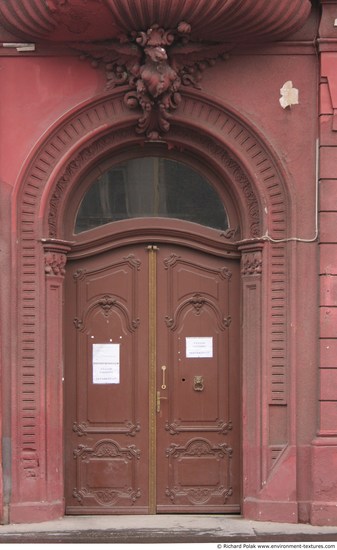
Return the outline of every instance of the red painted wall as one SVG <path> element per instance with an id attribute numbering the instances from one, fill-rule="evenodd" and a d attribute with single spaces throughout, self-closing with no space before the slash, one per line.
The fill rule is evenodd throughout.
<path id="1" fill-rule="evenodd" d="M 287 339 L 288 367 L 287 398 L 288 407 L 269 402 L 261 414 L 265 437 L 261 445 L 266 447 L 266 457 L 271 448 L 283 450 L 264 464 L 266 482 L 252 495 L 248 495 L 243 507 L 245 517 L 279 521 L 300 521 L 318 524 L 337 524 L 337 489 L 336 464 L 337 426 L 336 422 L 337 400 L 337 335 L 336 331 L 337 303 L 337 241 L 335 228 L 337 216 L 336 120 L 337 106 L 337 45 L 336 34 L 337 2 L 322 0 L 313 4 L 312 15 L 301 30 L 277 44 L 234 47 L 226 61 L 219 61 L 203 73 L 201 94 L 237 114 L 254 130 L 255 134 L 272 152 L 287 183 L 288 202 L 292 209 L 287 236 L 289 290 Z M 94 68 L 71 50 L 42 45 L 33 53 L 18 53 L 12 49 L 1 47 L 0 174 L 0 205 L 2 216 L 0 265 L 1 269 L 1 350 L 3 473 L 0 489 L 3 496 L 2 521 L 31 521 L 51 518 L 60 514 L 60 506 L 53 507 L 53 490 L 48 497 L 42 477 L 39 484 L 41 511 L 29 507 L 29 495 L 20 492 L 11 471 L 11 442 L 15 447 L 16 417 L 10 413 L 17 393 L 16 381 L 17 349 L 19 337 L 14 303 L 19 289 L 17 279 L 18 213 L 23 177 L 40 145 L 55 132 L 58 124 L 83 105 L 104 95 L 105 77 L 103 70 Z M 280 104 L 280 88 L 289 80 L 299 92 L 299 103 L 283 109 Z M 317 176 L 319 176 L 319 247 L 316 232 Z M 278 262 L 274 255 L 266 269 L 265 278 L 277 272 L 270 265 Z M 210 119 L 203 127 L 211 132 L 215 122 Z M 8 516 L 13 497 L 17 506 L 12 516 Z M 3 30 L 3 42 L 13 41 L 13 37 Z M 245 166 L 248 162 L 238 149 L 238 160 Z M 262 345 L 267 337 L 266 326 L 262 326 Z M 262 305 L 270 299 L 262 289 Z M 39 350 L 43 370 L 45 348 Z M 262 360 L 267 364 L 272 359 L 262 353 Z M 49 498 L 51 507 L 43 508 L 42 503 Z M 21 503 L 26 505 L 23 513 L 18 512 Z M 266 222 L 261 237 L 266 235 Z M 271 212 L 264 212 L 266 221 Z M 43 280 L 40 272 L 37 285 Z M 47 404 L 38 403 L 42 410 Z M 178 109 L 177 116 L 185 116 Z"/>

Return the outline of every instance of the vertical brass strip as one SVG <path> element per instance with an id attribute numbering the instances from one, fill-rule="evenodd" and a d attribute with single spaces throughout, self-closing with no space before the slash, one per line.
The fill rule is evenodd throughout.
<path id="1" fill-rule="evenodd" d="M 156 514 L 156 252 L 157 248 L 153 246 L 148 246 L 149 256 L 149 514 Z"/>

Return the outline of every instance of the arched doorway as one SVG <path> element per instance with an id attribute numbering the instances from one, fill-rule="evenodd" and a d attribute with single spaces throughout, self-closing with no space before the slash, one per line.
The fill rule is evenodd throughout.
<path id="1" fill-rule="evenodd" d="M 292 279 L 291 249 L 287 242 L 294 223 L 290 194 L 282 166 L 256 129 L 237 114 L 196 92 L 184 96 L 168 140 L 159 142 L 145 141 L 134 133 L 135 118 L 123 104 L 120 92 L 88 103 L 68 114 L 54 127 L 32 154 L 15 197 L 18 239 L 17 249 L 18 293 L 16 312 L 18 331 L 16 367 L 13 371 L 12 421 L 13 425 L 12 487 L 10 513 L 12 522 L 33 521 L 61 516 L 64 512 L 63 413 L 63 291 L 66 260 L 75 261 L 97 244 L 94 254 L 109 249 L 113 252 L 131 243 L 148 246 L 177 245 L 218 258 L 234 250 L 240 252 L 241 318 L 242 322 L 240 359 L 241 363 L 242 513 L 251 518 L 281 517 L 285 521 L 296 521 L 298 510 L 296 499 L 296 438 L 294 377 L 289 392 L 289 382 L 294 366 L 289 359 L 294 337 L 289 329 L 295 306 L 289 307 L 289 283 Z M 132 233 L 129 228 L 116 234 L 112 242 L 110 235 L 103 235 L 90 243 L 85 234 L 74 243 L 69 237 L 68 220 L 75 220 L 75 214 L 68 206 L 76 203 L 75 195 L 79 182 L 109 156 L 117 162 L 123 161 L 123 150 L 129 157 L 150 156 L 165 156 L 164 149 L 169 157 L 188 164 L 208 178 L 226 206 L 231 203 L 234 213 L 228 230 L 218 231 L 218 237 L 213 239 L 206 228 L 201 232 L 191 232 L 182 226 L 170 227 L 171 219 L 153 229 L 139 222 L 140 231 Z M 115 308 L 122 315 L 122 308 Z"/>
<path id="2" fill-rule="evenodd" d="M 74 194 L 68 211 L 77 213 L 69 227 L 72 250 L 68 253 L 65 301 L 65 386 L 66 512 L 71 514 L 152 513 L 238 513 L 241 508 L 240 370 L 240 296 L 239 253 L 233 244 L 223 245 L 220 233 L 231 231 L 230 221 L 239 232 L 234 206 L 229 202 L 225 210 L 220 197 L 204 175 L 173 157 L 151 156 L 128 159 L 126 152 L 124 161 L 116 164 L 106 160 L 94 168 Z M 124 242 L 116 244 L 122 232 Z"/>

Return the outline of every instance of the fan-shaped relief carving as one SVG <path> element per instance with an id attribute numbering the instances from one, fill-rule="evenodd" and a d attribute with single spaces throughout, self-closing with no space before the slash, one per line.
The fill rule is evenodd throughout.
<path id="1" fill-rule="evenodd" d="M 170 486 L 168 486 L 165 493 L 172 503 L 184 503 L 189 502 L 196 505 L 212 503 L 224 504 L 233 493 L 230 476 L 230 462 L 232 458 L 233 452 L 232 448 L 224 442 L 217 445 L 212 445 L 208 440 L 201 438 L 196 438 L 189 441 L 185 446 L 177 444 L 171 444 L 166 451 L 166 456 L 170 463 Z"/>
<path id="2" fill-rule="evenodd" d="M 79 459 L 79 483 L 80 489 L 74 488 L 73 495 L 82 505 L 84 500 L 93 500 L 101 506 L 112 506 L 122 499 L 126 499 L 133 504 L 141 495 L 140 489 L 130 486 L 134 483 L 135 475 L 135 461 L 140 460 L 140 450 L 133 445 L 122 448 L 113 440 L 105 439 L 98 442 L 91 448 L 81 444 L 73 452 L 74 459 Z M 107 487 L 103 485 L 107 478 L 104 474 L 104 468 L 108 468 L 110 473 L 109 478 L 111 486 Z"/>
<path id="3" fill-rule="evenodd" d="M 230 496 L 232 496 L 233 492 L 232 488 L 227 489 L 223 486 L 219 486 L 216 491 L 210 488 L 200 487 L 196 487 L 191 489 L 187 489 L 185 492 L 181 491 L 180 487 L 175 487 L 171 489 L 167 488 L 165 493 L 173 503 L 177 497 L 186 496 L 191 503 L 197 505 L 207 504 L 209 500 L 213 497 L 221 497 L 222 503 L 225 504 Z"/>
<path id="4" fill-rule="evenodd" d="M 140 318 L 131 319 L 129 313 L 127 309 L 118 299 L 111 295 L 103 295 L 94 301 L 87 309 L 82 319 L 76 317 L 73 322 L 75 326 L 78 330 L 84 331 L 86 327 L 87 323 L 86 322 L 88 318 L 94 310 L 99 308 L 102 312 L 103 316 L 107 318 L 111 315 L 114 309 L 120 310 L 125 321 L 126 327 L 129 332 L 134 332 L 138 328 L 140 324 Z"/>
<path id="5" fill-rule="evenodd" d="M 225 443 L 213 446 L 205 439 L 200 438 L 196 438 L 189 441 L 186 446 L 182 446 L 178 444 L 173 443 L 166 451 L 166 456 L 174 458 L 193 457 L 203 457 L 208 456 L 220 458 L 224 458 L 226 456 L 231 458 L 233 451 L 231 447 Z"/>
<path id="6" fill-rule="evenodd" d="M 88 447 L 81 443 L 73 452 L 74 458 L 81 458 L 81 460 L 86 461 L 90 460 L 92 458 L 107 458 L 122 457 L 124 460 L 126 462 L 135 458 L 139 460 L 140 458 L 140 450 L 134 445 L 130 445 L 125 448 L 120 448 L 118 444 L 112 440 L 107 439 L 97 442 L 93 448 Z"/>
<path id="7" fill-rule="evenodd" d="M 125 421 L 124 427 L 118 427 L 90 426 L 85 422 L 79 422 L 81 423 L 74 422 L 72 428 L 74 433 L 81 437 L 88 434 L 93 433 L 103 433 L 107 434 L 112 433 L 122 433 L 125 435 L 133 437 L 140 431 L 140 422 Z"/>
<path id="8" fill-rule="evenodd" d="M 199 293 L 197 293 L 185 300 L 177 307 L 172 317 L 168 316 L 165 317 L 165 321 L 168 328 L 175 330 L 179 326 L 180 318 L 185 309 L 189 308 L 192 306 L 196 315 L 200 315 L 203 308 L 207 307 L 211 309 L 214 313 L 220 330 L 224 330 L 230 326 L 231 322 L 231 316 L 223 316 L 216 303 L 215 303 L 207 297 Z"/>
<path id="9" fill-rule="evenodd" d="M 92 489 L 90 488 L 83 488 L 79 490 L 76 487 L 73 491 L 73 497 L 77 499 L 80 504 L 83 504 L 84 499 L 92 498 L 96 500 L 96 502 L 102 506 L 112 506 L 116 504 L 121 498 L 126 498 L 131 500 L 132 504 L 142 495 L 139 489 L 135 490 L 136 489 L 129 488 L 124 492 L 123 492 L 109 488 Z"/>

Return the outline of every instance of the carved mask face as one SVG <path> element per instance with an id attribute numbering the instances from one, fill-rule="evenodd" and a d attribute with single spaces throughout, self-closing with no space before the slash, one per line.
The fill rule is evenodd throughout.
<path id="1" fill-rule="evenodd" d="M 156 47 L 149 47 L 144 50 L 147 56 L 154 62 L 159 62 L 167 60 L 167 54 L 164 48 L 158 46 Z"/>

